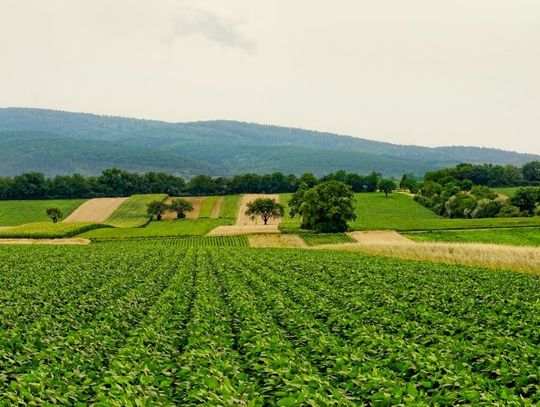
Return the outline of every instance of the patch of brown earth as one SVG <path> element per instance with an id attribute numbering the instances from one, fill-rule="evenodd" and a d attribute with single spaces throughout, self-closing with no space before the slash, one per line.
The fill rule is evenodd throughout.
<path id="1" fill-rule="evenodd" d="M 249 235 L 248 240 L 251 247 L 264 248 L 303 248 L 307 247 L 306 243 L 297 235 L 291 234 L 259 234 L 255 235 Z"/>
<path id="2" fill-rule="evenodd" d="M 192 211 L 186 213 L 186 219 L 198 219 L 204 201 L 206 197 L 181 197 L 179 198 L 168 198 L 165 202 L 165 204 L 170 205 L 172 202 L 172 200 L 179 199 L 183 199 L 191 203 L 193 207 Z M 172 211 L 166 211 L 162 216 L 162 220 L 173 220 L 177 219 L 176 212 Z"/>
<path id="3" fill-rule="evenodd" d="M 101 223 L 108 219 L 115 211 L 127 198 L 94 198 L 85 202 L 69 215 L 63 222 L 86 222 Z"/>
<path id="4" fill-rule="evenodd" d="M 273 199 L 277 202 L 279 202 L 279 194 L 244 194 L 242 198 L 237 218 L 236 226 L 254 226 L 265 225 L 260 217 L 257 217 L 253 219 L 248 215 L 245 214 L 247 207 L 248 203 L 260 198 L 269 198 Z M 271 219 L 268 221 L 268 225 L 278 225 L 281 221 L 281 217 L 276 219 Z"/>
<path id="5" fill-rule="evenodd" d="M 217 198 L 212 209 L 212 211 L 210 217 L 212 219 L 217 219 L 220 217 L 221 209 L 224 199 L 224 197 L 222 196 Z"/>
<path id="6" fill-rule="evenodd" d="M 90 239 L 78 238 L 72 238 L 50 239 L 33 239 L 15 238 L 13 239 L 0 239 L 0 244 L 18 244 L 27 245 L 32 244 L 55 245 L 86 245 L 91 243 Z"/>

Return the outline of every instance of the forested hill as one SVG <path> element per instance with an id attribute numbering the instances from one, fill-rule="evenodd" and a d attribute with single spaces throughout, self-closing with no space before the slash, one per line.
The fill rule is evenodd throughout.
<path id="1" fill-rule="evenodd" d="M 101 170 L 114 166 L 131 171 L 162 171 L 187 177 L 201 173 L 212 175 L 231 175 L 248 172 L 267 173 L 278 171 L 297 174 L 311 172 L 319 175 L 339 169 L 362 173 L 376 171 L 388 176 L 398 176 L 406 172 L 421 174 L 429 170 L 454 166 L 462 162 L 522 165 L 527 162 L 540 159 L 540 156 L 499 150 L 473 147 L 447 147 L 433 148 L 397 145 L 328 133 L 231 121 L 217 121 L 182 123 L 172 123 L 38 109 L 6 108 L 0 110 L 0 176 L 14 175 L 29 171 L 38 171 L 49 175 L 79 173 L 86 175 L 98 174 Z"/>

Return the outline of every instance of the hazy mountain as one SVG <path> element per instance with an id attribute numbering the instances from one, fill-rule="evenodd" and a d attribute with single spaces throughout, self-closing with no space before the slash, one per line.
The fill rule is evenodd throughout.
<path id="1" fill-rule="evenodd" d="M 181 123 L 172 123 L 39 109 L 7 108 L 0 110 L 0 175 L 14 175 L 26 171 L 40 171 L 50 175 L 79 172 L 86 175 L 99 173 L 102 169 L 115 166 L 132 171 L 158 170 L 186 176 L 202 173 L 213 175 L 230 175 L 247 172 L 266 173 L 276 171 L 291 173 L 313 172 L 318 175 L 340 169 L 365 173 L 375 170 L 389 176 L 398 176 L 406 172 L 421 174 L 428 170 L 452 166 L 462 162 L 522 165 L 531 160 L 540 160 L 540 156 L 479 147 L 444 147 L 434 148 L 399 145 L 328 133 L 231 121 L 216 121 Z"/>

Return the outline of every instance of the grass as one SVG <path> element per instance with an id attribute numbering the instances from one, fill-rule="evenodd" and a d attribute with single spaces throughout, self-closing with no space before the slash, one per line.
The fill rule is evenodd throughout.
<path id="1" fill-rule="evenodd" d="M 128 228 L 141 227 L 147 224 L 151 220 L 149 215 L 147 213 L 147 205 L 153 201 L 164 201 L 168 196 L 164 194 L 145 194 L 143 195 L 133 195 L 126 200 L 106 221 L 105 223 L 112 226 L 120 228 Z"/>
<path id="2" fill-rule="evenodd" d="M 61 199 L 59 200 L 20 200 L 0 201 L 0 226 L 15 226 L 27 223 L 45 221 L 49 220 L 45 213 L 47 208 L 56 207 L 60 209 L 65 218 L 75 210 L 79 206 L 87 200 L 85 199 Z"/>
<path id="3" fill-rule="evenodd" d="M 330 244 L 334 244 L 353 243 L 357 241 L 346 233 L 301 233 L 300 236 L 308 246 L 313 246 Z"/>
<path id="4" fill-rule="evenodd" d="M 290 215 L 290 210 L 288 202 L 291 197 L 292 193 L 285 193 L 280 195 L 280 202 L 284 207 L 285 211 L 285 215 L 282 219 L 282 221 L 279 226 L 280 230 L 287 233 L 290 232 L 299 232 L 301 222 L 299 217 L 291 218 Z"/>
<path id="5" fill-rule="evenodd" d="M 89 238 L 93 240 L 106 239 L 119 239 L 160 237 L 181 236 L 201 236 L 205 235 L 211 230 L 218 226 L 229 225 L 233 221 L 226 219 L 181 219 L 183 220 L 163 221 L 153 221 L 144 227 L 130 228 L 115 228 L 96 230 L 81 234 L 79 237 Z"/>
<path id="6" fill-rule="evenodd" d="M 508 197 L 512 197 L 515 193 L 520 187 L 501 187 L 499 188 L 491 188 L 493 191 L 501 195 L 507 196 Z"/>
<path id="7" fill-rule="evenodd" d="M 40 222 L 28 223 L 23 225 L 19 225 L 9 229 L 0 231 L 0 238 L 32 238 L 36 239 L 47 238 L 56 238 L 71 237 L 85 232 L 91 230 L 105 227 L 106 226 L 94 223 L 66 223 L 60 222 L 55 224 L 49 221 L 50 222 Z"/>
<path id="8" fill-rule="evenodd" d="M 473 230 L 451 231 L 436 231 L 413 233 L 407 234 L 407 237 L 415 241 L 424 242 L 444 242 L 467 243 L 477 243 L 500 244 L 522 246 L 540 246 L 540 228 L 514 228 L 510 229 Z"/>
<path id="9" fill-rule="evenodd" d="M 224 197 L 224 200 L 221 207 L 220 218 L 231 219 L 236 220 L 238 211 L 239 210 L 240 202 L 241 195 L 228 195 Z"/>
<path id="10" fill-rule="evenodd" d="M 199 215 L 199 218 L 210 218 L 211 214 L 212 214 L 212 210 L 218 197 L 216 196 L 209 196 L 204 198 Z"/>

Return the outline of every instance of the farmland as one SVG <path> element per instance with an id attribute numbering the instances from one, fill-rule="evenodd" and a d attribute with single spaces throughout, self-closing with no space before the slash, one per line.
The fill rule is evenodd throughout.
<path id="1" fill-rule="evenodd" d="M 447 242 L 470 243 L 480 243 L 501 244 L 525 246 L 540 246 L 540 228 L 516 228 L 514 229 L 473 230 L 451 231 L 435 231 L 407 234 L 407 237 L 416 241 L 429 242 Z"/>
<path id="2" fill-rule="evenodd" d="M 5 401 L 32 404 L 196 404 L 249 405 L 408 404 L 536 404 L 540 401 L 537 329 L 540 323 L 540 279 L 536 276 L 466 267 L 396 260 L 352 253 L 274 249 L 180 248 L 138 243 L 106 243 L 77 247 L 0 247 L 0 319 L 3 339 L 0 345 L 0 393 Z"/>
<path id="3" fill-rule="evenodd" d="M 329 244 L 333 244 L 352 243 L 357 241 L 350 236 L 344 233 L 301 233 L 300 236 L 308 246 L 313 246 Z"/>
<path id="4" fill-rule="evenodd" d="M 29 223 L 47 221 L 48 219 L 45 212 L 47 208 L 55 207 L 60 209 L 65 218 L 78 207 L 85 202 L 85 199 L 65 199 L 63 200 L 22 200 L 0 201 L 0 226 L 14 226 Z"/>
<path id="5" fill-rule="evenodd" d="M 133 195 L 126 200 L 107 220 L 105 223 L 114 227 L 127 228 L 140 227 L 145 225 L 150 221 L 150 217 L 147 214 L 147 205 L 153 201 L 163 201 L 168 197 L 164 194 L 146 194 L 144 195 Z"/>
<path id="6" fill-rule="evenodd" d="M 0 238 L 42 238 L 46 239 L 55 238 L 70 237 L 95 229 L 105 227 L 105 225 L 103 225 L 92 223 L 66 223 L 62 222 L 54 224 L 50 222 L 37 222 L 25 224 L 3 230 L 0 230 Z"/>

